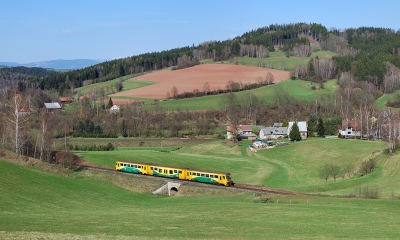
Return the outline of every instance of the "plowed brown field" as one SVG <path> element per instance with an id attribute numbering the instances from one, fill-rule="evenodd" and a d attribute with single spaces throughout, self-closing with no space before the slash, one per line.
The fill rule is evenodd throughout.
<path id="1" fill-rule="evenodd" d="M 254 67 L 228 64 L 204 64 L 184 69 L 172 71 L 173 70 L 161 70 L 138 77 L 136 79 L 153 81 L 158 83 L 153 85 L 121 92 L 110 95 L 111 96 L 120 96 L 144 98 L 153 98 L 158 99 L 167 97 L 167 92 L 171 92 L 172 87 L 174 86 L 178 89 L 178 93 L 191 92 L 195 89 L 203 91 L 204 83 L 208 82 L 211 90 L 224 89 L 228 81 L 231 80 L 244 83 L 255 83 L 257 77 L 265 78 L 269 71 L 274 77 L 274 82 L 276 83 L 289 78 L 291 74 L 287 71 L 284 71 Z"/>

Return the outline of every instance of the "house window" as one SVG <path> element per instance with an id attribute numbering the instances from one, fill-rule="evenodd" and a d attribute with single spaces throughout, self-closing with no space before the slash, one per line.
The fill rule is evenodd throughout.
<path id="1" fill-rule="evenodd" d="M 346 133 L 350 135 L 352 133 L 350 131 Z"/>

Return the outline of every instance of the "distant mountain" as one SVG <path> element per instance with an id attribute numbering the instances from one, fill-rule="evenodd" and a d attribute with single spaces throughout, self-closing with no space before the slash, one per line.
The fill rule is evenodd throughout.
<path id="1" fill-rule="evenodd" d="M 56 60 L 52 60 L 39 62 L 27 63 L 22 64 L 13 62 L 0 62 L 0 66 L 6 66 L 13 67 L 17 66 L 34 67 L 46 68 L 59 69 L 61 70 L 66 69 L 71 70 L 84 68 L 90 66 L 95 65 L 101 62 L 101 61 L 94 60 L 88 59 L 81 59 L 67 60 L 60 59 Z"/>

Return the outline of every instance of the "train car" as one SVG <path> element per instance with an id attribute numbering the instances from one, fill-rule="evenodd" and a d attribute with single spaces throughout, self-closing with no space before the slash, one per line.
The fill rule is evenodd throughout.
<path id="1" fill-rule="evenodd" d="M 216 172 L 212 171 L 208 171 L 193 169 L 187 169 L 186 172 L 186 179 L 192 181 L 200 182 L 204 183 L 217 184 L 228 186 L 232 186 L 233 184 L 230 173 Z"/>
<path id="2" fill-rule="evenodd" d="M 161 177 L 172 178 L 178 178 L 184 180 L 185 180 L 184 170 L 182 168 L 169 166 L 154 164 L 150 164 L 150 170 L 149 175 L 157 176 Z"/>
<path id="3" fill-rule="evenodd" d="M 125 172 L 141 174 L 148 174 L 148 172 L 150 168 L 148 163 L 135 162 L 121 161 L 117 161 L 115 167 L 116 170 Z"/>
<path id="4" fill-rule="evenodd" d="M 230 186 L 234 185 L 230 173 L 223 172 L 209 171 L 187 168 L 177 167 L 158 164 L 138 162 L 122 161 L 117 161 L 115 167 L 116 170 L 121 171 L 132 173 L 143 174 L 168 178 L 174 178 L 183 180 L 194 181 L 204 183 L 225 185 L 226 186 Z"/>

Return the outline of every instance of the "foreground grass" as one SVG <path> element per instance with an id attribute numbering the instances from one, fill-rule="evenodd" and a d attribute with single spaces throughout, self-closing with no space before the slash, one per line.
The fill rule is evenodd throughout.
<path id="1" fill-rule="evenodd" d="M 400 210 L 396 201 L 302 197 L 291 197 L 291 205 L 289 197 L 283 197 L 273 196 L 274 203 L 270 204 L 253 203 L 253 197 L 250 193 L 219 195 L 208 195 L 189 197 L 166 197 L 149 194 L 140 194 L 117 187 L 109 182 L 93 176 L 85 176 L 81 173 L 76 173 L 67 177 L 39 170 L 32 167 L 23 167 L 0 160 L 1 173 L 0 178 L 0 189 L 2 193 L 0 200 L 0 238 L 28 238 L 75 239 L 79 238 L 108 239 L 218 239 L 313 238 L 327 239 L 334 238 L 397 238 L 400 234 L 400 230 L 397 226 L 397 221 Z"/>

